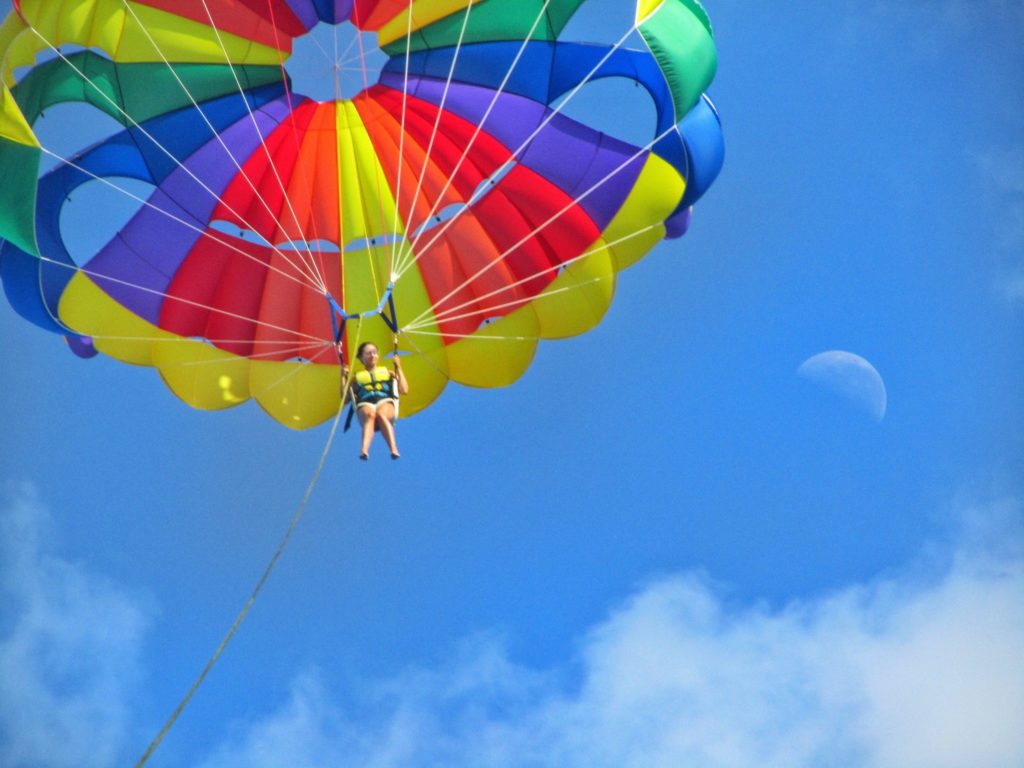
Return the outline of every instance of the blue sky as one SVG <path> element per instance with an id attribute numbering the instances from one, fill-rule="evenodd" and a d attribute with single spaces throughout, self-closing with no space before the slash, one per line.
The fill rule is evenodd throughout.
<path id="1" fill-rule="evenodd" d="M 708 3 L 721 59 L 711 92 L 726 126 L 727 164 L 682 240 L 664 243 L 622 277 L 608 318 L 586 337 L 543 345 L 523 380 L 504 391 L 451 387 L 428 411 L 399 425 L 403 461 L 358 463 L 355 437 L 340 437 L 288 550 L 242 629 L 150 764 L 156 766 L 823 766 L 994 768 L 1024 762 L 1024 581 L 1023 454 L 1024 392 L 1024 12 L 1018 4 L 992 1 Z M 225 413 L 196 413 L 175 399 L 152 372 L 101 359 L 82 361 L 0 303 L 0 526 L 0 763 L 15 766 L 114 766 L 135 760 L 202 668 L 262 572 L 313 473 L 329 431 L 289 432 L 249 404 Z M 886 382 L 889 410 L 882 421 L 795 371 L 806 358 L 834 348 L 869 359 Z M 653 113 L 639 96 L 595 91 L 575 108 L 598 125 L 638 133 Z M 597 12 L 574 23 L 580 37 L 609 35 L 629 4 L 596 2 Z M 642 398 L 623 402 L 622 381 L 652 374 Z M 572 396 L 552 403 L 552 383 L 564 379 Z"/>

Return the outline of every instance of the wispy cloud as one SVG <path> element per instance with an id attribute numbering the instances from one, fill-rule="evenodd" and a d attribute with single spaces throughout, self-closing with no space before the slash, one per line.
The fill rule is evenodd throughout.
<path id="1" fill-rule="evenodd" d="M 30 488 L 8 489 L 0 506 L 0 587 L 3 593 L 5 623 L 0 630 L 0 764 L 12 768 L 47 768 L 107 766 L 123 763 L 122 754 L 131 730 L 131 715 L 127 703 L 140 677 L 142 637 L 149 622 L 147 602 L 77 564 L 58 557 L 51 545 L 52 523 Z"/>
<path id="2" fill-rule="evenodd" d="M 915 59 L 932 59 L 944 55 L 951 47 L 960 45 L 992 24 L 1017 25 L 1024 23 L 1024 7 L 1016 0 L 847 0 L 843 7 L 846 36 L 852 40 L 876 34 L 879 23 L 900 30 L 905 53 Z"/>
<path id="3" fill-rule="evenodd" d="M 838 766 L 922 768 L 997 768 L 1024 762 L 1024 656 L 1024 551 L 1020 504 L 1009 503 L 989 508 L 965 529 L 955 550 L 938 565 L 933 555 L 909 571 L 852 586 L 829 595 L 780 607 L 732 605 L 727 592 L 702 575 L 686 574 L 651 582 L 584 637 L 574 663 L 543 673 L 514 664 L 497 641 L 476 640 L 447 668 L 411 673 L 372 690 L 365 704 L 376 716 L 354 716 L 333 700 L 320 675 L 310 672 L 297 679 L 286 704 L 262 721 L 240 725 L 203 768 L 277 765 L 288 755 L 308 766 L 616 766 Z"/>
<path id="4" fill-rule="evenodd" d="M 1002 212 L 994 232 L 994 244 L 1003 261 L 997 287 L 1004 296 L 1015 303 L 1024 302 L 1024 261 L 1020 258 L 1024 247 L 1024 143 L 1000 148 L 992 148 L 975 154 L 978 169 L 988 194 L 993 200 L 994 208 Z"/>
<path id="5" fill-rule="evenodd" d="M 846 0 L 837 7 L 841 18 L 839 45 L 875 52 L 881 36 L 888 40 L 894 29 L 899 31 L 898 56 L 901 65 L 892 71 L 894 82 L 908 82 L 900 71 L 925 64 L 927 72 L 944 71 L 943 79 L 950 77 L 948 69 L 964 50 L 985 51 L 977 66 L 964 73 L 965 81 L 950 93 L 949 102 L 977 110 L 982 99 L 973 95 L 976 88 L 985 87 L 1002 95 L 984 106 L 991 130 L 979 134 L 973 142 L 957 150 L 957 138 L 950 141 L 952 152 L 964 152 L 978 173 L 979 188 L 966 194 L 987 200 L 991 218 L 981 222 L 973 221 L 978 233 L 976 247 L 979 265 L 992 270 L 994 291 L 1016 308 L 1024 303 L 1024 160 L 1024 145 L 1019 142 L 1000 145 L 994 136 L 1017 136 L 1024 130 L 1024 116 L 1014 77 L 1020 39 L 1007 31 L 1024 29 L 1024 4 L 1016 0 Z"/>

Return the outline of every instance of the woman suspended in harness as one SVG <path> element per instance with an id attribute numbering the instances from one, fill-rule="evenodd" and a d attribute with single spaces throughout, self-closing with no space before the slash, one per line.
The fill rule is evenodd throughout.
<path id="1" fill-rule="evenodd" d="M 395 370 L 391 370 L 379 365 L 379 353 L 376 345 L 371 342 L 364 342 L 358 347 L 357 356 L 365 370 L 358 371 L 351 377 L 350 390 L 357 416 L 362 427 L 361 460 L 367 460 L 370 446 L 375 429 L 380 431 L 390 450 L 392 459 L 398 459 L 400 455 L 397 448 L 394 425 L 397 415 L 398 396 L 409 393 L 408 383 L 402 370 L 400 358 L 396 355 L 393 359 Z"/>

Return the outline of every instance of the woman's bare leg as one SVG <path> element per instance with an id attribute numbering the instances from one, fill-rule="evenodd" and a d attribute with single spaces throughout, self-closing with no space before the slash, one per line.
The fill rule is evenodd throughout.
<path id="1" fill-rule="evenodd" d="M 397 457 L 399 454 L 397 447 L 395 431 L 392 421 L 395 416 L 394 403 L 386 402 L 380 404 L 376 412 L 376 421 L 381 433 L 387 444 L 393 457 Z"/>
<path id="2" fill-rule="evenodd" d="M 362 429 L 362 433 L 361 456 L 368 456 L 368 454 L 374 431 L 375 413 L 375 409 L 371 407 L 359 407 L 357 413 Z"/>

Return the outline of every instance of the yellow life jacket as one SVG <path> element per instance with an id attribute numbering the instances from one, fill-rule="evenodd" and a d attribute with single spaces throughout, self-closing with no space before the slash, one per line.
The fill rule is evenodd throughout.
<path id="1" fill-rule="evenodd" d="M 397 399 L 398 395 L 394 383 L 394 378 L 391 370 L 382 366 L 378 366 L 371 370 L 365 370 L 357 371 L 353 378 L 356 403 L 368 402 L 372 403 L 387 399 Z"/>

